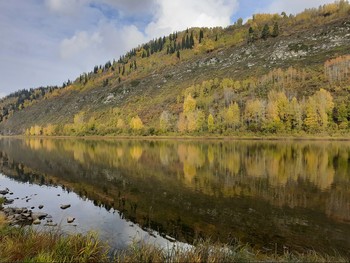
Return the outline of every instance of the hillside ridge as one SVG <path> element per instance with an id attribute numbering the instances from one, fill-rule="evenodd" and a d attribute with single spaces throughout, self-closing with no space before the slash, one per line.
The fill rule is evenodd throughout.
<path id="1" fill-rule="evenodd" d="M 315 132 L 347 131 L 350 109 L 346 106 L 349 99 L 348 94 L 350 73 L 349 53 L 350 39 L 349 4 L 345 0 L 318 8 L 307 10 L 295 16 L 259 14 L 255 16 L 244 25 L 238 21 L 233 25 L 226 28 L 194 28 L 171 34 L 167 37 L 159 38 L 130 51 L 117 61 L 108 62 L 103 66 L 96 66 L 92 72 L 82 74 L 74 81 L 69 81 L 61 87 L 48 87 L 15 93 L 1 100 L 0 105 L 2 109 L 0 128 L 0 134 L 7 135 L 23 134 L 34 135 L 105 135 L 128 134 L 148 135 L 161 134 L 232 134 L 249 132 L 288 133 L 310 132 L 315 131 L 308 121 L 312 110 L 305 109 L 310 99 L 316 103 L 320 101 L 320 96 L 329 97 L 332 105 L 328 108 L 315 108 L 316 115 L 313 121 L 322 127 Z M 257 116 L 257 111 L 248 112 L 247 105 L 255 101 L 255 107 L 259 107 L 263 115 Z M 297 103 L 293 106 L 299 111 L 298 116 L 291 116 L 290 108 L 294 97 Z M 281 109 L 281 102 L 289 111 Z M 292 126 L 293 121 L 298 123 Z"/>

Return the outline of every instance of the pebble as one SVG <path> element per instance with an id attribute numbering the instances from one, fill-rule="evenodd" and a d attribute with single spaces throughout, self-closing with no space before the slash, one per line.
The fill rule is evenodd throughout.
<path id="1" fill-rule="evenodd" d="M 70 207 L 72 205 L 69 204 L 65 204 L 67 205 L 61 205 L 60 208 L 62 209 L 66 209 Z"/>
<path id="2" fill-rule="evenodd" d="M 33 222 L 33 224 L 38 225 L 36 224 L 41 224 L 41 223 L 40 219 L 35 219 Z"/>
<path id="3" fill-rule="evenodd" d="M 67 217 L 67 223 L 73 223 L 75 219 L 74 217 Z"/>

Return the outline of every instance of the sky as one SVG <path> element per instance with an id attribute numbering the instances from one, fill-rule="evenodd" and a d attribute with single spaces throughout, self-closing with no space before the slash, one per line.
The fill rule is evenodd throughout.
<path id="1" fill-rule="evenodd" d="M 127 51 L 154 38 L 159 37 L 194 26 L 207 27 L 221 26 L 225 27 L 233 23 L 240 17 L 246 20 L 255 13 L 280 13 L 284 11 L 288 14 L 294 14 L 309 8 L 333 2 L 335 0 L 13 0 L 9 1 L 0 0 L 0 98 L 18 90 L 51 85 L 61 85 L 64 81 L 76 79 L 81 73 L 91 71 L 95 65 L 103 64 L 110 60 L 117 59 Z"/>

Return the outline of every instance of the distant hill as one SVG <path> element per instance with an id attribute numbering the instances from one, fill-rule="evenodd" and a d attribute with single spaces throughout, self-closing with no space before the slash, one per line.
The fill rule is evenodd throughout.
<path id="1" fill-rule="evenodd" d="M 308 133 L 339 134 L 349 133 L 350 107 L 350 5 L 346 0 L 306 10 L 298 15 L 276 14 L 257 14 L 243 25 L 241 18 L 233 25 L 223 28 L 191 28 L 151 41 L 132 50 L 120 58 L 95 67 L 91 72 L 83 73 L 73 81 L 68 81 L 60 87 L 46 87 L 19 91 L 0 100 L 0 135 L 26 134 L 31 135 L 197 135 L 218 134 L 223 135 L 258 134 L 304 134 Z"/>

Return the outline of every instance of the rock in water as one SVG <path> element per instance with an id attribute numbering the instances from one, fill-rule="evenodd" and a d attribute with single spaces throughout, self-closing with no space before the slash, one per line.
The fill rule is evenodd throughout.
<path id="1" fill-rule="evenodd" d="M 75 219 L 74 217 L 67 217 L 67 223 L 73 223 Z"/>
<path id="2" fill-rule="evenodd" d="M 9 193 L 9 189 L 7 188 L 3 190 L 0 190 L 0 194 L 5 195 Z"/>
<path id="3" fill-rule="evenodd" d="M 4 203 L 5 205 L 12 204 L 14 201 L 14 199 L 5 199 Z"/>
<path id="4" fill-rule="evenodd" d="M 62 209 L 66 209 L 70 207 L 72 205 L 69 204 L 65 204 L 67 205 L 61 205 L 60 208 Z"/>
<path id="5" fill-rule="evenodd" d="M 40 224 L 41 224 L 41 223 L 40 219 L 35 219 L 33 222 L 33 224 L 37 225 Z"/>
<path id="6" fill-rule="evenodd" d="M 31 216 L 35 222 L 36 219 L 40 219 L 39 220 L 44 218 L 49 214 L 43 213 L 35 212 L 37 213 L 32 213 Z"/>
<path id="7" fill-rule="evenodd" d="M 41 209 L 45 206 L 42 205 L 39 205 L 38 208 Z"/>

